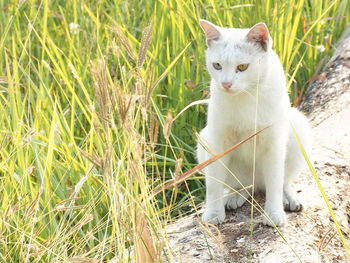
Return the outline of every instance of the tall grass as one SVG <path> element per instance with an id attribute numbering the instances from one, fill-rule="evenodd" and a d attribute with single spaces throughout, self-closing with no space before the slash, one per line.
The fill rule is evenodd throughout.
<path id="1" fill-rule="evenodd" d="M 171 118 L 192 101 L 205 98 L 209 80 L 204 67 L 204 39 L 197 22 L 201 17 L 223 26 L 248 27 L 262 20 L 267 24 L 274 40 L 274 47 L 284 63 L 292 100 L 296 102 L 305 83 L 315 72 L 322 58 L 331 52 L 332 46 L 350 19 L 349 4 L 347 0 L 297 1 L 221 1 L 154 1 L 120 1 L 116 0 L 78 1 L 21 0 L 17 1 L 0 1 L 0 142 L 0 262 L 131 262 L 156 262 L 162 254 L 171 261 L 172 257 L 163 229 L 172 216 L 187 212 L 203 199 L 203 181 L 190 180 L 154 198 L 150 198 L 153 189 L 168 180 L 176 177 L 195 163 L 193 156 L 195 141 L 195 132 L 205 125 L 205 109 L 201 104 L 191 108 L 179 117 L 170 129 Z"/>

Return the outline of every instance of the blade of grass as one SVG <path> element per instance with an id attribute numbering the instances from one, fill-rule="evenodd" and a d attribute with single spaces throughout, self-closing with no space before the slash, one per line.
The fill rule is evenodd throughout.
<path id="1" fill-rule="evenodd" d="M 350 253 L 349 248 L 340 226 L 332 208 L 329 202 L 329 200 L 325 191 L 321 183 L 311 162 L 296 133 L 293 127 L 293 132 L 296 139 L 298 143 L 300 149 L 308 166 L 311 173 L 314 178 L 318 188 L 326 204 L 328 210 L 331 216 L 334 223 L 339 236 L 344 247 L 345 253 L 349 260 L 350 258 Z"/>

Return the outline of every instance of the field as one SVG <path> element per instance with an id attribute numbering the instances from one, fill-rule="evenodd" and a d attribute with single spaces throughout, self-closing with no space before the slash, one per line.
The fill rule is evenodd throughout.
<path id="1" fill-rule="evenodd" d="M 164 229 L 175 218 L 195 210 L 204 197 L 204 183 L 202 175 L 197 174 L 185 182 L 154 196 L 153 192 L 164 183 L 175 178 L 196 165 L 194 154 L 196 135 L 205 124 L 206 106 L 200 103 L 188 109 L 175 120 L 175 116 L 190 103 L 207 98 L 209 84 L 204 61 L 205 39 L 197 21 L 202 17 L 222 26 L 235 27 L 249 27 L 260 21 L 267 23 L 274 41 L 274 48 L 284 64 L 292 104 L 298 105 L 309 82 L 317 78 L 318 72 L 332 51 L 332 47 L 350 20 L 350 4 L 348 0 L 290 1 L 269 0 L 265 1 L 162 0 L 132 1 L 104 0 L 56 0 L 0 1 L 0 204 L 0 262 L 157 262 L 161 254 L 172 262 L 171 247 L 168 243 Z"/>

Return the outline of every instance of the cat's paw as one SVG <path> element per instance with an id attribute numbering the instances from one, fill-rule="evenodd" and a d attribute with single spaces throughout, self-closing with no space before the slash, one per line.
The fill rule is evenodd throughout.
<path id="1" fill-rule="evenodd" d="M 232 210 L 236 209 L 240 207 L 244 204 L 247 199 L 247 195 L 243 193 L 244 194 L 231 194 L 227 197 L 225 207 L 230 210 Z"/>
<path id="2" fill-rule="evenodd" d="M 212 210 L 206 209 L 201 218 L 203 223 L 218 224 L 222 223 L 224 221 L 225 217 L 225 211 L 224 209 L 216 210 Z"/>
<path id="3" fill-rule="evenodd" d="M 282 210 L 270 210 L 272 211 L 267 210 L 266 213 L 267 217 L 264 216 L 263 221 L 264 224 L 267 225 L 272 226 L 276 225 L 277 226 L 281 226 L 285 223 L 286 219 L 286 216 L 284 211 Z"/>
<path id="4" fill-rule="evenodd" d="M 283 203 L 285 211 L 298 212 L 302 210 L 303 208 L 302 204 L 300 202 L 297 198 L 293 196 L 289 196 L 285 195 L 283 201 Z"/>

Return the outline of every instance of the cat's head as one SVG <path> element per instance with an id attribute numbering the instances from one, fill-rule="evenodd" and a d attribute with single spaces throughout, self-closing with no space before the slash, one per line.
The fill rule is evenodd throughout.
<path id="1" fill-rule="evenodd" d="M 206 37 L 208 48 L 206 52 L 206 60 L 207 68 L 212 78 L 216 84 L 214 88 L 220 91 L 234 94 L 246 90 L 255 85 L 263 78 L 268 68 L 268 61 L 272 46 L 272 41 L 268 29 L 264 23 L 259 23 L 249 29 L 239 29 L 223 28 L 215 25 L 205 20 L 200 20 L 200 25 L 204 32 Z"/>

